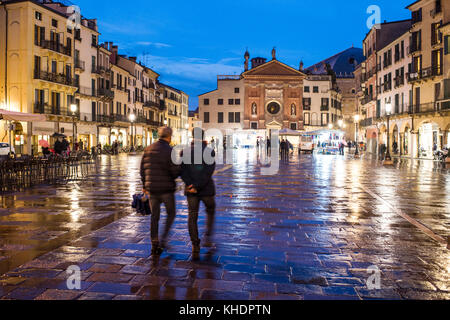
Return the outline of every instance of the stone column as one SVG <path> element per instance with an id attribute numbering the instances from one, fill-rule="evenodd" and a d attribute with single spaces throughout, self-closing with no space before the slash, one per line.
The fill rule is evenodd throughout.
<path id="1" fill-rule="evenodd" d="M 415 132 L 411 130 L 410 134 L 411 140 L 410 142 L 411 146 L 411 155 L 410 153 L 411 159 L 414 159 L 416 157 L 417 157 L 419 151 L 418 148 L 419 143 L 418 138 L 418 132 Z"/>

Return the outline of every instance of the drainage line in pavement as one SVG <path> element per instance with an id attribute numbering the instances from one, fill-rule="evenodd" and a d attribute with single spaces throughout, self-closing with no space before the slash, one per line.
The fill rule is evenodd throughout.
<path id="1" fill-rule="evenodd" d="M 420 229 L 423 232 L 431 238 L 437 242 L 445 246 L 449 249 L 448 244 L 448 240 L 441 236 L 437 234 L 428 227 L 422 223 L 413 218 L 399 209 L 392 205 L 380 196 L 375 193 L 369 189 L 361 185 L 362 189 L 373 197 L 379 200 L 392 209 L 394 212 L 402 217 L 413 225 Z"/>

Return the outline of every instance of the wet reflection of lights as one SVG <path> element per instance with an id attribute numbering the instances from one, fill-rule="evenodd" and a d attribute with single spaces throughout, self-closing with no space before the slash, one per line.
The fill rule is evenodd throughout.
<path id="1" fill-rule="evenodd" d="M 376 185 L 375 190 L 371 190 L 386 201 L 382 201 L 377 199 L 373 199 L 375 205 L 374 212 L 377 216 L 378 229 L 376 235 L 373 239 L 380 247 L 384 247 L 392 242 L 390 238 L 398 231 L 392 225 L 402 218 L 398 216 L 393 207 L 399 206 L 394 197 L 397 192 L 393 178 L 396 177 L 387 177 L 382 175 L 377 177 L 379 181 L 373 181 L 372 185 Z M 387 250 L 384 262 L 387 263 L 395 263 L 399 258 L 395 256 L 395 252 Z"/>
<path id="2" fill-rule="evenodd" d="M 79 190 L 78 186 L 73 186 L 69 196 L 70 198 L 70 213 L 71 221 L 74 222 L 78 222 L 82 213 L 82 211 L 80 207 L 80 198 L 81 194 Z"/>
<path id="3" fill-rule="evenodd" d="M 316 161 L 316 164 L 314 168 L 314 174 L 317 179 L 321 179 L 329 181 L 332 170 L 333 160 L 333 156 L 323 155 L 316 155 L 314 160 Z"/>
<path id="4" fill-rule="evenodd" d="M 359 195 L 361 194 L 360 182 L 361 176 L 361 162 L 353 162 L 348 168 L 347 173 L 348 171 L 348 176 L 351 189 L 351 192 L 348 206 L 350 207 L 351 213 L 346 219 L 350 222 L 358 222 L 359 218 L 361 214 L 361 200 Z"/>

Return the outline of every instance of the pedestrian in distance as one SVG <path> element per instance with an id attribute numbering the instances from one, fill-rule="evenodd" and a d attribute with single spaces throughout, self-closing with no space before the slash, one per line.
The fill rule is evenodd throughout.
<path id="1" fill-rule="evenodd" d="M 175 197 L 176 185 L 176 180 L 180 175 L 180 166 L 176 165 L 172 162 L 172 149 L 171 145 L 173 130 L 168 127 L 162 127 L 158 129 L 159 140 L 145 149 L 143 158 L 141 164 L 141 177 L 144 188 L 144 193 L 148 195 L 152 214 L 151 219 L 151 237 L 152 247 L 151 254 L 157 256 L 161 254 L 167 246 L 167 241 L 169 233 L 175 219 L 176 213 Z M 159 238 L 159 227 L 161 204 L 165 205 L 167 216 L 165 228 L 160 243 Z"/>
<path id="2" fill-rule="evenodd" d="M 286 159 L 288 150 L 290 150 L 287 148 L 289 148 L 287 143 L 283 138 L 280 144 L 280 150 L 281 158 L 282 160 Z"/>
<path id="3" fill-rule="evenodd" d="M 183 160 L 181 168 L 181 177 L 186 186 L 185 191 L 187 198 L 189 215 L 188 220 L 188 228 L 192 244 L 192 253 L 194 261 L 199 259 L 201 241 L 199 237 L 198 226 L 198 218 L 201 201 L 205 205 L 207 216 L 205 246 L 209 246 L 213 233 L 213 229 L 216 205 L 215 199 L 216 191 L 213 176 L 215 169 L 215 151 L 209 147 L 204 139 L 204 131 L 200 128 L 194 128 L 193 133 L 194 140 L 191 146 L 183 150 L 181 156 Z"/>
<path id="4" fill-rule="evenodd" d="M 57 140 L 54 145 L 54 149 L 56 154 L 61 156 L 64 150 L 64 146 L 63 141 L 61 137 L 58 137 Z"/>

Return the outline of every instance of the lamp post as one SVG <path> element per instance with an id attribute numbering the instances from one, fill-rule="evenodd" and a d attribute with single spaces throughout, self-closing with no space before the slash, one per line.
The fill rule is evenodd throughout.
<path id="1" fill-rule="evenodd" d="M 70 111 L 72 112 L 73 128 L 73 132 L 72 149 L 74 152 L 75 148 L 75 138 L 76 140 L 75 131 L 75 117 L 77 109 L 77 105 L 75 104 L 71 104 L 70 107 Z"/>
<path id="2" fill-rule="evenodd" d="M 355 123 L 355 141 L 356 145 L 355 158 L 359 158 L 359 140 L 358 142 L 359 134 L 358 135 L 359 126 L 358 128 L 359 124 L 360 117 L 359 115 L 355 115 L 354 117 Z"/>
<path id="3" fill-rule="evenodd" d="M 386 103 L 385 109 L 386 107 L 387 125 L 387 149 L 384 162 L 384 165 L 392 165 L 393 163 L 390 153 L 390 115 L 392 110 L 392 106 L 390 102 L 388 103 Z"/>
<path id="4" fill-rule="evenodd" d="M 131 152 L 135 151 L 134 150 L 134 135 L 133 128 L 134 122 L 136 119 L 135 113 L 134 115 L 133 113 L 129 115 L 129 119 L 131 123 Z"/>

